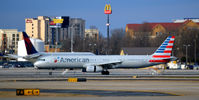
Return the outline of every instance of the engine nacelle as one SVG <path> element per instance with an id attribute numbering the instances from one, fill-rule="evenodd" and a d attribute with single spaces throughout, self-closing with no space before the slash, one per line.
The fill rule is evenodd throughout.
<path id="1" fill-rule="evenodd" d="M 103 69 L 101 66 L 87 66 L 83 72 L 101 72 Z"/>

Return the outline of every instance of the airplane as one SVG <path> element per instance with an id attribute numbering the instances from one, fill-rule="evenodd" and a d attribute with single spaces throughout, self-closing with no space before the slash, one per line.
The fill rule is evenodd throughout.
<path id="1" fill-rule="evenodd" d="M 30 40 L 28 35 L 24 32 L 22 32 L 23 34 L 23 36 L 26 48 L 27 54 L 26 56 L 20 56 L 12 54 L 5 54 L 7 55 L 0 54 L 0 56 L 1 56 L 13 59 L 22 58 L 29 61 L 34 62 L 41 56 L 46 56 L 61 55 L 95 55 L 94 53 L 90 52 L 53 52 L 55 53 L 47 52 L 38 52 L 33 45 Z"/>
<path id="2" fill-rule="evenodd" d="M 166 39 L 156 51 L 151 55 L 95 55 L 91 53 L 69 53 L 65 52 L 61 53 L 54 53 L 49 54 L 45 53 L 39 53 L 32 44 L 30 40 L 28 35 L 24 32 L 23 31 L 23 36 L 27 52 L 28 55 L 24 57 L 23 58 L 33 62 L 35 68 L 40 69 L 56 69 L 60 68 L 65 69 L 77 68 L 82 69 L 82 72 L 101 72 L 102 75 L 108 75 L 110 74 L 108 70 L 108 69 L 129 68 L 142 68 L 155 65 L 168 63 L 170 61 L 176 60 L 176 57 L 172 56 L 171 55 L 174 42 L 175 36 L 170 36 L 166 38 Z M 8 55 L 7 57 L 11 56 L 12 58 L 12 55 Z M 19 57 L 13 56 L 17 59 Z"/>

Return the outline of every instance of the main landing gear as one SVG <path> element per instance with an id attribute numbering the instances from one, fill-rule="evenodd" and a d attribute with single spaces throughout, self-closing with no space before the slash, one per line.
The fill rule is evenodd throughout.
<path id="1" fill-rule="evenodd" d="M 103 68 L 103 69 L 101 73 L 103 75 L 109 75 L 110 74 L 108 70 L 108 67 L 107 67 Z"/>
<path id="2" fill-rule="evenodd" d="M 102 71 L 101 74 L 104 75 L 109 75 L 109 71 Z"/>

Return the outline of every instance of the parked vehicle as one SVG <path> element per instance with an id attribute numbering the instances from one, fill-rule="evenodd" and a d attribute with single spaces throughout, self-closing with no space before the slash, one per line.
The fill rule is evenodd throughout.
<path id="1" fill-rule="evenodd" d="M 194 69 L 193 67 L 194 70 L 199 70 L 199 65 L 197 64 L 193 65 Z"/>

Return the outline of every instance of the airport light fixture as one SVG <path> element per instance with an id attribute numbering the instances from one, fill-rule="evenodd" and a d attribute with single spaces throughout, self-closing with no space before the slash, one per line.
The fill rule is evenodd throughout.
<path id="1" fill-rule="evenodd" d="M 186 62 L 185 66 L 187 66 L 188 58 L 187 54 L 188 48 L 188 47 L 192 45 L 189 44 L 187 45 L 182 45 L 186 47 Z"/>
<path id="2" fill-rule="evenodd" d="M 73 27 L 74 29 L 74 25 L 73 25 L 70 27 L 71 31 L 71 52 L 73 52 L 73 42 L 74 44 L 73 38 L 74 32 L 73 34 L 74 30 Z"/>
<path id="3" fill-rule="evenodd" d="M 194 63 L 197 64 L 197 47 L 196 49 L 197 45 L 196 43 L 197 43 L 196 39 L 194 40 L 195 44 L 194 42 L 195 46 L 194 50 L 195 48 L 194 53 Z"/>

